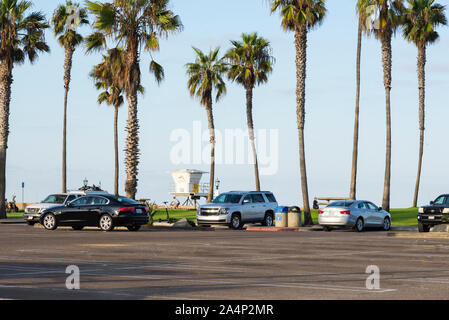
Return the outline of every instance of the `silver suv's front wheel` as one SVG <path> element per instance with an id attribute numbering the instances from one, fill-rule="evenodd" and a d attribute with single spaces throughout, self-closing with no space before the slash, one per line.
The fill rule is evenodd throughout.
<path id="1" fill-rule="evenodd" d="M 238 230 L 242 228 L 241 216 L 237 214 L 233 214 L 231 220 L 231 222 L 230 227 L 235 230 Z"/>

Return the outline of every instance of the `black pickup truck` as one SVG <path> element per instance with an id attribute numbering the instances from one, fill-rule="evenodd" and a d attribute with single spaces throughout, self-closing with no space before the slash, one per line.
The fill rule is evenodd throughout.
<path id="1" fill-rule="evenodd" d="M 419 232 L 429 232 L 431 227 L 445 223 L 449 223 L 449 194 L 445 194 L 438 197 L 435 201 L 431 201 L 429 206 L 423 206 L 419 208 L 418 219 L 418 224 Z"/>

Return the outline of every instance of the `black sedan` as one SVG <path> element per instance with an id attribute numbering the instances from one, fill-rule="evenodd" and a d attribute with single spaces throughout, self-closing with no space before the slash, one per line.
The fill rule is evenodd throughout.
<path id="1" fill-rule="evenodd" d="M 138 231 L 142 225 L 146 225 L 149 221 L 149 210 L 147 206 L 128 198 L 112 195 L 89 195 L 78 198 L 69 203 L 62 206 L 50 208 L 42 212 L 39 219 L 41 224 L 48 230 L 54 230 L 59 226 L 69 226 L 76 230 L 81 230 L 85 227 L 98 227 L 104 231 L 112 231 L 115 227 L 122 226 L 126 227 L 131 231 Z"/>

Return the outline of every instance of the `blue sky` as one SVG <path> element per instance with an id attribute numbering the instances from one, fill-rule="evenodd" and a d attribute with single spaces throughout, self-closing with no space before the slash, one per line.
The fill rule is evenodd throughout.
<path id="1" fill-rule="evenodd" d="M 239 38 L 242 32 L 257 32 L 271 42 L 276 64 L 268 83 L 254 91 L 254 114 L 256 128 L 280 130 L 280 167 L 277 175 L 262 177 L 262 188 L 274 191 L 280 203 L 288 205 L 302 205 L 299 172 L 295 95 L 295 54 L 292 34 L 283 32 L 278 14 L 270 15 L 269 4 L 264 0 L 193 1 L 172 0 L 170 6 L 182 18 L 184 31 L 162 42 L 160 52 L 153 57 L 165 67 L 166 80 L 158 87 L 147 71 L 150 57 L 144 53 L 141 60 L 142 80 L 147 92 L 139 102 L 139 115 L 141 127 L 141 157 L 138 198 L 150 198 L 160 203 L 168 199 L 171 178 L 168 172 L 185 166 L 173 166 L 170 161 L 170 151 L 173 146 L 169 139 L 171 130 L 181 128 L 191 130 L 194 121 L 200 121 L 207 127 L 206 113 L 197 101 L 191 99 L 186 88 L 185 64 L 194 60 L 192 45 L 206 51 L 219 45 L 223 52 L 230 47 L 229 40 Z M 307 94 L 306 147 L 310 196 L 346 196 L 349 192 L 355 95 L 355 62 L 357 31 L 357 20 L 355 16 L 355 1 L 327 0 L 328 15 L 322 26 L 309 34 Z M 21 181 L 26 182 L 25 201 L 39 201 L 48 194 L 61 191 L 61 160 L 63 101 L 63 69 L 64 53 L 49 30 L 46 36 L 52 52 L 41 56 L 34 65 L 26 64 L 15 68 L 11 107 L 11 127 L 7 165 L 7 199 L 15 193 L 21 201 Z M 86 55 L 81 48 L 75 52 L 69 104 L 68 167 L 68 187 L 75 190 L 86 176 L 92 184 L 101 181 L 104 188 L 113 192 L 113 109 L 96 103 L 97 93 L 88 75 L 93 65 L 101 61 L 98 54 Z M 393 151 L 391 197 L 393 207 L 409 207 L 412 201 L 418 158 L 418 89 L 416 71 L 416 48 L 402 39 L 399 32 L 393 42 L 393 84 L 392 97 Z M 385 104 L 380 45 L 374 38 L 363 42 L 360 149 L 358 196 L 381 204 L 385 161 Z M 446 159 L 449 155 L 446 148 L 448 108 L 447 97 L 449 86 L 449 30 L 442 27 L 440 41 L 428 49 L 427 82 L 427 117 L 424 165 L 419 203 L 428 202 L 441 193 L 449 191 L 445 182 L 449 176 Z M 244 90 L 228 82 L 228 95 L 214 107 L 217 129 L 246 127 Z M 215 172 L 222 182 L 222 190 L 253 189 L 253 170 L 248 165 L 218 165 Z M 34 10 L 43 10 L 49 19 L 59 1 L 35 0 Z M 124 149 L 125 136 L 126 106 L 120 112 L 120 150 Z M 123 194 L 125 176 L 122 152 L 120 188 Z M 207 164 L 191 167 L 208 171 Z M 82 33 L 87 34 L 90 28 L 83 28 Z"/>

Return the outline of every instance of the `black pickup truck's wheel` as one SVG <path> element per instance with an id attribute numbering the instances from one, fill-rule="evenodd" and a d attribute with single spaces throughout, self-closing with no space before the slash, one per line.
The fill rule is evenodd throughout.
<path id="1" fill-rule="evenodd" d="M 430 230 L 430 226 L 422 223 L 423 222 L 418 222 L 418 228 L 419 232 L 423 233 L 425 232 L 429 232 Z"/>

